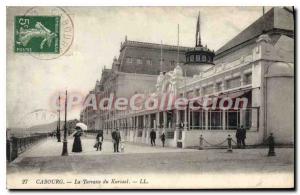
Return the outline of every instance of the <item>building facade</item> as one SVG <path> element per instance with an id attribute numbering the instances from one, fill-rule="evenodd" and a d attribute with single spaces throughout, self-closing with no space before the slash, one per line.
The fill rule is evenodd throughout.
<path id="1" fill-rule="evenodd" d="M 217 103 L 221 97 L 229 97 L 235 102 L 237 98 L 247 98 L 247 108 L 221 110 L 216 103 L 217 109 L 203 109 L 193 110 L 188 106 L 178 110 L 172 105 L 166 108 L 150 110 L 142 109 L 138 111 L 127 110 L 101 115 L 99 122 L 108 135 L 112 129 L 119 128 L 126 141 L 150 144 L 150 130 L 155 129 L 158 138 L 164 132 L 166 133 L 166 146 L 187 148 L 199 145 L 199 138 L 201 134 L 209 144 L 218 144 L 224 142 L 229 134 L 234 139 L 236 130 L 242 124 L 247 130 L 247 144 L 256 145 L 264 143 L 269 134 L 273 133 L 277 144 L 294 144 L 294 138 L 294 19 L 293 12 L 286 8 L 273 8 L 249 26 L 221 48 L 215 53 L 202 45 L 197 26 L 195 48 L 187 48 L 181 58 L 184 62 L 180 61 L 172 68 L 166 70 L 153 78 L 153 82 L 147 82 L 146 88 L 153 90 L 146 92 L 149 96 L 160 97 L 165 94 L 177 97 L 186 97 L 191 104 L 204 97 L 215 98 Z M 153 70 L 149 75 L 155 75 Z M 115 89 L 107 86 L 110 90 Z"/>

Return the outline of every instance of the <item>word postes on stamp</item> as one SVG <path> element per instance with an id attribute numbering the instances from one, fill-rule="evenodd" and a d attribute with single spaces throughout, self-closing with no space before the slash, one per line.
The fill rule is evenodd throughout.
<path id="1" fill-rule="evenodd" d="M 56 54 L 60 53 L 60 16 L 15 16 L 15 38 L 14 40 L 15 52 L 19 52 L 24 53 L 22 52 L 43 53 L 51 53 Z"/>

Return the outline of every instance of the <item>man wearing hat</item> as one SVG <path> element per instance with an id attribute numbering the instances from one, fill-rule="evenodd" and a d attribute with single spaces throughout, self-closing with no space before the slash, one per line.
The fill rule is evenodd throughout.
<path id="1" fill-rule="evenodd" d="M 120 132 L 119 132 L 118 128 L 115 130 L 113 130 L 111 136 L 112 134 L 112 139 L 114 148 L 114 152 L 119 152 L 119 144 L 121 140 Z"/>
<path id="2" fill-rule="evenodd" d="M 153 128 L 150 133 L 151 146 L 155 146 L 156 133 Z"/>

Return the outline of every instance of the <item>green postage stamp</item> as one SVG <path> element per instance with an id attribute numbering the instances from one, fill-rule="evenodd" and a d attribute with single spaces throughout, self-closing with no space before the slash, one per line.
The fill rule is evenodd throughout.
<path id="1" fill-rule="evenodd" d="M 29 52 L 38 53 L 51 53 L 58 54 L 60 51 L 60 16 L 15 16 L 15 22 L 14 20 L 15 25 L 14 46 L 14 51 L 20 53 L 25 53 Z"/>

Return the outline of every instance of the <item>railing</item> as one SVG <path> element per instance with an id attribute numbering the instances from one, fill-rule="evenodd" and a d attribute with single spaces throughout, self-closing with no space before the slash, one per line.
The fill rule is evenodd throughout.
<path id="1" fill-rule="evenodd" d="M 22 137 L 12 137 L 8 140 L 7 141 L 7 159 L 9 162 L 12 161 L 17 158 L 19 154 L 20 154 L 26 150 L 34 144 L 41 140 L 48 137 L 48 133 L 44 133 L 42 134 L 36 134 L 28 136 Z"/>

